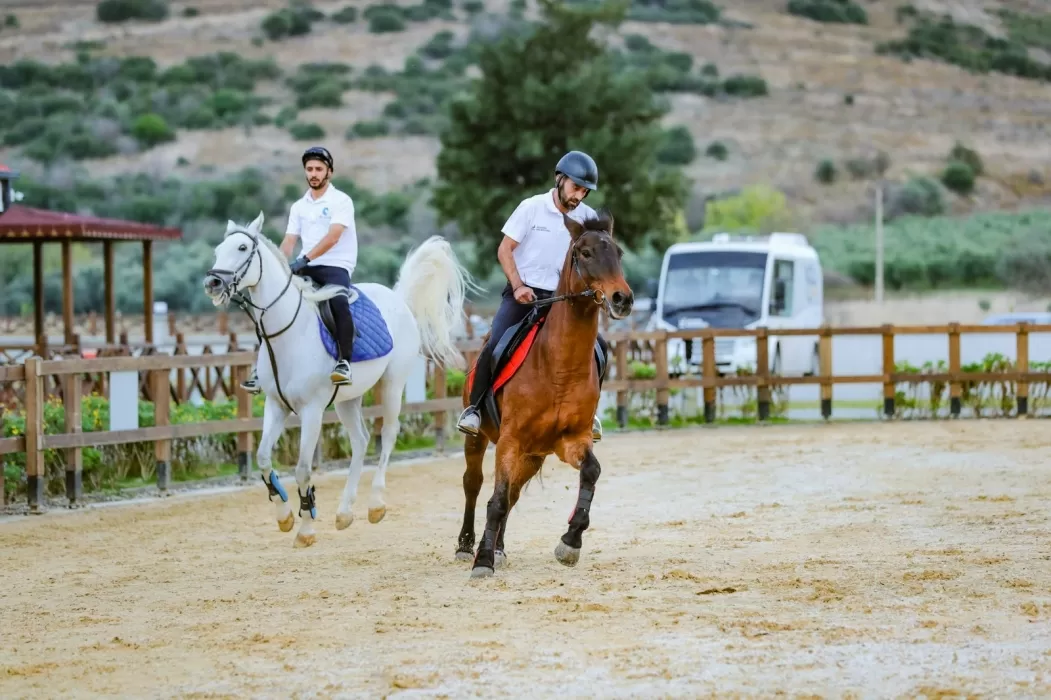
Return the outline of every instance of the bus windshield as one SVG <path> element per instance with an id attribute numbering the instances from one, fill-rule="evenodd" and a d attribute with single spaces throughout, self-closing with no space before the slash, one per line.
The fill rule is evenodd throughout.
<path id="1" fill-rule="evenodd" d="M 700 317 L 713 326 L 737 326 L 756 320 L 760 316 L 767 257 L 766 252 L 714 251 L 676 253 L 669 258 L 663 293 L 663 317 L 672 323 L 685 315 Z"/>

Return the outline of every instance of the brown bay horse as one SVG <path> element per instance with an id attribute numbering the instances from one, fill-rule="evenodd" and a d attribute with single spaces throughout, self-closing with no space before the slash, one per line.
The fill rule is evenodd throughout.
<path id="1" fill-rule="evenodd" d="M 537 303 L 551 305 L 524 362 L 495 395 L 500 417 L 499 427 L 484 410 L 480 434 L 465 439 L 466 469 L 463 478 L 465 498 L 464 520 L 458 543 L 457 558 L 470 560 L 475 541 L 474 521 L 477 498 L 483 482 L 483 458 L 489 442 L 496 444 L 495 485 L 488 507 L 485 529 L 473 560 L 472 577 L 491 576 L 506 560 L 503 543 L 507 519 L 525 484 L 539 472 L 547 455 L 553 454 L 580 472 L 579 493 L 566 531 L 554 552 L 562 564 L 573 567 L 579 559 L 583 533 L 589 526 L 589 511 L 601 468 L 593 450 L 592 422 L 600 396 L 600 379 L 595 354 L 600 309 L 605 307 L 613 318 L 624 318 L 631 312 L 634 296 L 623 275 L 620 247 L 613 240 L 613 218 L 606 209 L 581 224 L 563 215 L 572 240 L 554 297 Z M 465 407 L 469 402 L 469 385 L 465 383 L 463 398 Z"/>

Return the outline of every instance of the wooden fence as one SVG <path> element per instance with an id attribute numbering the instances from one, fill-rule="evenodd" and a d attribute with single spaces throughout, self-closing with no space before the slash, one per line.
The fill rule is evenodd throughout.
<path id="1" fill-rule="evenodd" d="M 705 421 L 715 421 L 717 392 L 720 387 L 751 386 L 756 388 L 758 420 L 770 418 L 771 394 L 776 387 L 792 385 L 819 385 L 822 417 L 832 416 L 833 388 L 835 384 L 882 384 L 884 415 L 894 417 L 897 384 L 945 382 L 949 388 L 951 416 L 959 416 L 963 390 L 970 382 L 1014 382 L 1018 415 L 1027 414 L 1030 382 L 1051 382 L 1051 372 L 1031 372 L 1029 365 L 1029 333 L 1051 333 L 1051 326 L 1022 324 L 1007 326 L 894 326 L 779 330 L 704 329 L 668 332 L 629 332 L 608 334 L 612 361 L 603 390 L 616 393 L 618 424 L 626 426 L 630 394 L 656 391 L 657 423 L 667 424 L 671 389 L 702 388 Z M 0 386 L 15 382 L 24 384 L 25 436 L 0 438 L 0 454 L 25 453 L 30 512 L 39 512 L 43 502 L 45 450 L 65 450 L 67 498 L 74 504 L 82 497 L 82 448 L 153 441 L 158 486 L 162 491 L 170 488 L 172 440 L 222 434 L 236 434 L 240 475 L 246 480 L 251 470 L 253 434 L 262 430 L 262 419 L 252 417 L 252 398 L 239 387 L 257 357 L 253 351 L 222 354 L 145 356 L 47 360 L 32 356 L 22 365 L 0 366 Z M 131 430 L 82 432 L 81 409 L 86 377 L 133 371 L 139 373 L 140 387 L 155 406 L 155 426 Z M 226 395 L 237 398 L 237 418 L 175 425 L 170 422 L 171 401 L 184 394 L 172 381 L 172 374 L 218 371 Z M 1012 370 L 997 372 L 966 372 L 961 365 L 961 334 L 1013 333 L 1016 337 L 1016 362 Z M 918 334 L 948 334 L 948 371 L 919 374 L 895 370 L 895 337 Z M 881 336 L 882 340 L 882 371 L 877 375 L 832 375 L 832 338 L 847 335 Z M 819 351 L 820 371 L 814 376 L 779 376 L 769 373 L 770 341 L 793 336 L 813 336 Z M 433 414 L 437 448 L 443 450 L 447 415 L 461 410 L 460 397 L 446 397 L 446 371 L 432 366 L 429 371 L 434 399 L 403 405 L 403 414 Z M 750 374 L 721 376 L 717 370 L 716 338 L 755 336 L 758 371 Z M 672 376 L 668 368 L 667 343 L 674 339 L 701 340 L 701 373 Z M 43 410 L 51 385 L 60 388 L 65 412 L 65 433 L 45 434 Z M 652 361 L 655 371 L 653 378 L 631 378 L 629 361 Z M 478 341 L 460 345 L 470 361 L 478 349 Z M 380 406 L 366 407 L 365 417 L 379 419 Z M 324 423 L 339 422 L 334 410 L 325 413 Z M 286 425 L 297 428 L 298 418 L 293 416 Z"/>

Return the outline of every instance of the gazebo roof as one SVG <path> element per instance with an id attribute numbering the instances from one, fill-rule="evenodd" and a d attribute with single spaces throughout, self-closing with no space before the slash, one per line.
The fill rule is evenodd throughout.
<path id="1" fill-rule="evenodd" d="M 181 230 L 122 220 L 80 215 L 39 209 L 12 204 L 8 210 L 0 215 L 0 243 L 25 243 L 39 241 L 73 240 L 78 241 L 103 240 L 179 240 L 182 236 Z"/>

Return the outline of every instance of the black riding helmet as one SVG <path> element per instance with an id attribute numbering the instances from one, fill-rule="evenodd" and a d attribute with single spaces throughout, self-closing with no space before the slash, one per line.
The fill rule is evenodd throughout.
<path id="1" fill-rule="evenodd" d="M 574 150 L 565 154 L 558 162 L 555 169 L 556 175 L 563 174 L 579 186 L 592 190 L 598 190 L 598 168 L 592 157 L 583 152 Z"/>
<path id="2" fill-rule="evenodd" d="M 334 163 L 331 153 L 325 148 L 321 146 L 315 146 L 307 149 L 302 156 L 302 162 L 304 167 L 309 160 L 319 160 L 327 165 L 330 170 L 334 170 Z"/>

